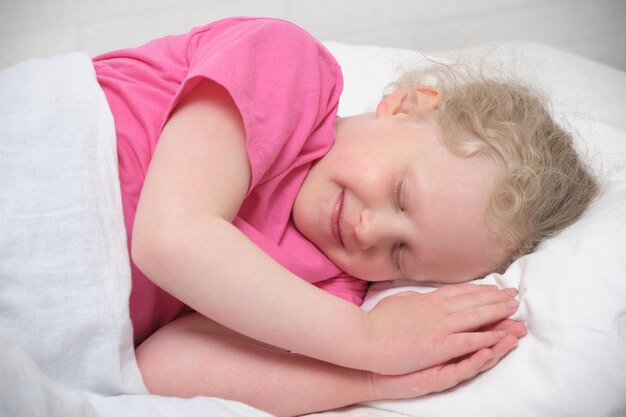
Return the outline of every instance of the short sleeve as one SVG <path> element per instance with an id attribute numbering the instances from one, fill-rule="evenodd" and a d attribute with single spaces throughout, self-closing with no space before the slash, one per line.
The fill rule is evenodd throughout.
<path id="1" fill-rule="evenodd" d="M 289 22 L 275 19 L 253 19 L 240 18 L 221 21 L 195 31 L 190 36 L 187 53 L 189 71 L 173 103 L 172 108 L 183 93 L 203 78 L 210 79 L 221 85 L 229 92 L 241 114 L 246 132 L 246 142 L 252 177 L 250 189 L 266 179 L 277 175 L 292 165 L 294 160 L 306 146 L 308 152 L 319 146 L 321 155 L 327 151 L 329 135 L 334 138 L 334 122 L 328 123 L 329 117 L 334 120 L 343 83 L 339 67 L 332 55 L 316 40 L 301 28 Z"/>

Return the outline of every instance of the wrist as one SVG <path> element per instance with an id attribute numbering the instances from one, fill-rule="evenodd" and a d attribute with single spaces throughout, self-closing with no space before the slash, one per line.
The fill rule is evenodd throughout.
<path id="1" fill-rule="evenodd" d="M 376 370 L 380 355 L 379 343 L 372 330 L 371 317 L 369 313 L 361 310 L 360 320 L 354 335 L 351 339 L 351 345 L 353 348 L 348 352 L 349 360 L 355 363 L 348 366 L 364 371 L 367 375 L 368 380 L 371 379 L 370 373 Z"/>
<path id="2" fill-rule="evenodd" d="M 381 375 L 375 373 L 371 371 L 363 371 L 364 376 L 366 385 L 366 396 L 370 399 L 367 401 L 373 401 L 390 399 L 388 395 L 383 392 L 380 382 Z"/>
<path id="3" fill-rule="evenodd" d="M 365 329 L 363 333 L 363 339 L 362 344 L 363 350 L 361 353 L 365 365 L 362 369 L 366 370 L 371 373 L 370 378 L 375 379 L 376 375 L 381 374 L 386 374 L 384 364 L 384 358 L 389 352 L 389 346 L 385 347 L 382 341 L 384 338 L 375 322 L 372 312 L 370 311 L 365 314 Z"/>
<path id="4" fill-rule="evenodd" d="M 299 344 L 287 347 L 291 352 L 343 367 L 355 370 L 370 370 L 372 358 L 369 333 L 368 313 L 353 304 L 329 294 L 324 293 L 334 305 L 322 312 L 318 311 L 315 317 L 314 326 L 309 326 L 307 334 L 310 340 L 298 339 Z"/>

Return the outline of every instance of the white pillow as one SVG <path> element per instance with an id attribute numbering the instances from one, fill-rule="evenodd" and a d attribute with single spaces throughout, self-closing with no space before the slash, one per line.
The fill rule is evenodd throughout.
<path id="1" fill-rule="evenodd" d="M 623 97 L 626 74 L 571 55 L 536 45 L 519 44 L 491 49 L 490 62 L 504 61 L 505 66 L 518 65 L 523 76 L 528 77 L 552 96 L 556 115 L 578 134 L 580 151 L 586 155 L 606 186 L 604 193 L 584 215 L 582 219 L 555 237 L 545 242 L 533 253 L 515 262 L 503 275 L 493 274 L 477 282 L 519 287 L 521 307 L 513 318 L 525 321 L 529 330 L 516 349 L 491 370 L 450 391 L 412 400 L 372 402 L 371 407 L 417 417 L 436 416 L 619 416 L 626 415 L 626 132 L 616 126 L 623 124 L 626 107 Z M 409 51 L 372 47 L 357 47 L 327 43 L 343 67 L 347 87 L 339 109 L 345 115 L 373 109 L 385 84 L 395 75 L 395 68 L 403 62 L 424 63 L 423 57 Z M 410 289 L 421 291 L 433 290 L 407 282 L 374 284 L 366 298 L 363 308 L 370 309 L 383 297 Z M 580 120 L 581 113 L 593 120 Z M 595 120 L 609 120 L 613 126 Z M 610 92 L 610 85 L 619 91 Z"/>

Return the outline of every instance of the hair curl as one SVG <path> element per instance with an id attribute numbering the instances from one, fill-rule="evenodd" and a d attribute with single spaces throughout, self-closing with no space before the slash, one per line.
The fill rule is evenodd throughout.
<path id="1" fill-rule="evenodd" d="M 461 156 L 486 155 L 500 163 L 502 173 L 496 184 L 487 212 L 487 222 L 492 232 L 504 242 L 504 259 L 495 271 L 502 272 L 516 259 L 533 251 L 539 243 L 575 222 L 599 193 L 600 187 L 595 177 L 585 165 L 574 148 L 572 136 L 557 124 L 550 115 L 546 99 L 532 86 L 511 77 L 503 80 L 485 75 L 482 71 L 472 71 L 467 66 L 439 64 L 428 68 L 408 71 L 388 87 L 392 90 L 406 89 L 414 92 L 417 85 L 428 85 L 438 89 L 442 97 L 436 116 L 444 144 L 455 154 Z"/>

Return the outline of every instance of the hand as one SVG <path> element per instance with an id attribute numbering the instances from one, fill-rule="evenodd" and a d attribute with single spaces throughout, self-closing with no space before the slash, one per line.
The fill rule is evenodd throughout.
<path id="1" fill-rule="evenodd" d="M 526 327 L 521 323 L 510 320 L 505 320 L 493 326 L 493 330 L 503 330 L 507 335 L 503 339 L 490 348 L 484 348 L 459 361 L 453 361 L 408 374 L 396 376 L 381 375 L 372 373 L 368 373 L 369 384 L 372 391 L 372 397 L 378 399 L 396 399 L 415 398 L 432 393 L 439 392 L 452 388 L 462 382 L 470 379 L 496 365 L 500 359 L 517 346 L 518 338 L 526 333 Z"/>
<path id="2" fill-rule="evenodd" d="M 495 286 L 487 285 L 458 284 L 445 286 L 427 294 L 412 292 L 405 292 L 383 299 L 368 314 L 370 330 L 370 365 L 367 369 L 379 374 L 394 375 L 404 374 L 432 367 L 495 345 L 506 337 L 506 331 L 494 325 L 509 317 L 518 309 L 518 303 L 513 299 L 518 292 L 514 289 L 499 289 Z"/>

